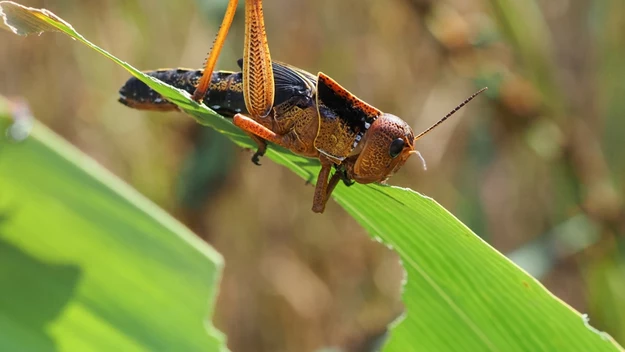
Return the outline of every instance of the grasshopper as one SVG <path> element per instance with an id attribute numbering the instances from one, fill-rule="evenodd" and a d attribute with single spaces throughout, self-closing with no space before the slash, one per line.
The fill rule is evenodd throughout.
<path id="1" fill-rule="evenodd" d="M 383 183 L 403 166 L 411 155 L 420 155 L 415 148 L 416 141 L 442 123 L 486 88 L 475 93 L 426 130 L 415 136 L 410 126 L 399 117 L 381 111 L 358 98 L 322 72 L 315 75 L 292 66 L 271 60 L 266 34 L 261 0 L 245 0 L 245 37 L 243 58 L 238 62 L 241 72 L 214 71 L 215 65 L 232 22 L 239 0 L 230 0 L 221 26 L 202 70 L 175 69 L 148 71 L 147 74 L 192 94 L 193 99 L 206 105 L 224 116 L 233 117 L 233 123 L 248 134 L 259 147 L 251 159 L 256 165 L 267 150 L 267 141 L 282 146 L 301 156 L 319 159 L 321 166 L 314 194 L 312 211 L 322 213 L 333 190 L 341 180 L 348 185 L 354 183 Z M 176 106 L 135 78 L 130 78 L 120 90 L 120 102 L 132 108 L 147 110 L 168 111 L 177 110 Z"/>

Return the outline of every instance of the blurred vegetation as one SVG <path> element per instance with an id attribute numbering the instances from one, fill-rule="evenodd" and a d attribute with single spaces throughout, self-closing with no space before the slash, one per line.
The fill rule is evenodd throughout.
<path id="1" fill-rule="evenodd" d="M 164 212 L 34 119 L 25 103 L 19 101 L 7 102 L 0 96 L 0 130 L 9 132 L 0 136 L 0 350 L 37 352 L 110 350 L 129 351 L 199 350 L 221 351 L 226 338 L 210 323 L 223 265 L 223 258 L 187 229 Z"/>
<path id="2" fill-rule="evenodd" d="M 625 291 L 623 190 L 625 169 L 621 139 L 625 103 L 619 98 L 625 87 L 625 5 L 618 1 L 549 0 L 518 2 L 507 0 L 474 1 L 374 0 L 315 1 L 273 0 L 264 5 L 272 56 L 312 72 L 323 71 L 376 107 L 401 116 L 418 131 L 430 124 L 480 86 L 489 85 L 489 99 L 479 99 L 418 144 L 428 163 L 427 173 L 413 160 L 390 183 L 410 187 L 436 199 L 499 250 L 508 254 L 571 306 L 590 315 L 592 325 L 611 334 L 618 341 L 625 342 Z M 312 189 L 288 171 L 267 161 L 260 170 L 249 162 L 250 153 L 238 149 L 181 115 L 145 114 L 127 109 L 116 102 L 116 92 L 128 74 L 85 47 L 75 45 L 62 36 L 25 40 L 0 31 L 0 95 L 26 98 L 35 116 L 179 218 L 223 253 L 227 264 L 217 305 L 216 327 L 225 332 L 233 351 L 300 351 L 335 345 L 356 352 L 372 342 L 402 310 L 398 295 L 402 274 L 395 254 L 368 239 L 363 232 L 336 204 L 330 204 L 322 217 L 310 213 Z M 21 1 L 26 5 L 52 9 L 101 46 L 137 67 L 200 66 L 225 9 L 225 1 L 158 2 L 145 0 L 111 1 Z M 242 49 L 242 16 L 238 16 L 218 67 L 233 70 Z"/>

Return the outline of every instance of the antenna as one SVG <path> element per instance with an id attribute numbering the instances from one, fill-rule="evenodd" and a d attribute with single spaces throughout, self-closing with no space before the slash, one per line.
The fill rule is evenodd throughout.
<path id="1" fill-rule="evenodd" d="M 438 126 L 446 120 L 472 100 L 477 96 L 483 92 L 488 89 L 488 87 L 484 87 L 472 95 L 463 102 L 456 107 L 450 112 L 430 127 L 415 137 L 414 140 L 415 142 L 423 136 L 425 135 Z"/>

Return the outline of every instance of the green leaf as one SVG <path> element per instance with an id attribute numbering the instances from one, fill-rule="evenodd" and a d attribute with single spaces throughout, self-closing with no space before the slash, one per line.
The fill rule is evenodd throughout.
<path id="1" fill-rule="evenodd" d="M 615 351 L 622 350 L 608 335 L 595 331 L 581 315 L 552 295 L 538 282 L 484 242 L 453 216 L 434 201 L 411 190 L 374 185 L 356 185 L 349 188 L 339 185 L 333 195 L 334 199 L 369 232 L 372 237 L 390 246 L 400 254 L 407 276 L 403 294 L 406 312 L 402 320 L 393 326 L 384 351 Z M 155 81 L 86 40 L 66 23 L 54 16 L 31 9 L 26 11 L 29 15 L 15 10 L 20 6 L 10 2 L 0 2 L 2 8 L 11 20 L 17 19 L 14 13 L 38 18 L 19 21 L 28 24 L 18 29 L 27 33 L 42 31 L 39 21 L 56 30 L 60 30 L 75 38 L 114 61 L 167 98 L 180 106 L 200 123 L 212 127 L 225 134 L 238 144 L 251 147 L 250 141 L 229 122 L 202 105 L 195 104 L 186 93 Z M 313 183 L 319 168 L 316 161 L 299 157 L 271 145 L 268 157 Z"/>
<path id="2" fill-rule="evenodd" d="M 205 317 L 211 316 L 223 264 L 221 256 L 167 214 L 40 124 L 33 122 L 24 106 L 16 105 L 14 124 L 9 127 L 8 102 L 0 100 L 0 351 L 143 351 L 147 350 L 216 351 L 225 350 L 224 338 Z M 30 137 L 21 141 L 14 141 L 29 133 Z"/>

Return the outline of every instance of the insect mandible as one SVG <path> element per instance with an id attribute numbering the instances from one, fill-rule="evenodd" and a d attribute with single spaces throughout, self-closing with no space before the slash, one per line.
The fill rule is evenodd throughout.
<path id="1" fill-rule="evenodd" d="M 267 150 L 267 141 L 282 146 L 301 156 L 319 159 L 321 166 L 314 194 L 312 211 L 322 213 L 333 190 L 341 180 L 348 184 L 355 182 L 364 184 L 384 182 L 402 167 L 411 155 L 416 154 L 415 142 L 447 119 L 486 88 L 475 93 L 426 130 L 415 136 L 410 126 L 398 117 L 381 111 L 358 98 L 322 72 L 315 75 L 292 66 L 271 60 L 266 34 L 261 0 L 245 0 L 245 38 L 243 59 L 239 60 L 240 72 L 213 71 L 236 11 L 238 0 L 230 0 L 221 26 L 202 70 L 174 69 L 150 71 L 146 73 L 166 83 L 189 92 L 197 102 L 202 102 L 222 115 L 233 118 L 233 123 L 248 134 L 259 147 L 251 159 L 256 165 Z M 179 110 L 176 106 L 135 78 L 130 78 L 120 90 L 120 102 L 135 109 L 165 111 Z"/>

